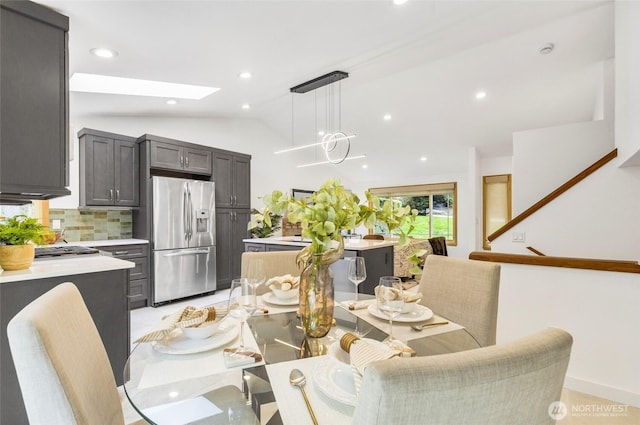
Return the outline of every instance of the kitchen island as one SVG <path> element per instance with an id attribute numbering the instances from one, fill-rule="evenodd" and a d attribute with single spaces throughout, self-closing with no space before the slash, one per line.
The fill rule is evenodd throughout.
<path id="1" fill-rule="evenodd" d="M 123 383 L 122 371 L 129 353 L 130 341 L 130 320 L 127 295 L 128 270 L 134 267 L 134 263 L 106 256 L 92 254 L 83 255 L 36 259 L 29 269 L 17 271 L 0 271 L 0 324 L 2 331 L 0 343 L 0 375 L 1 379 L 0 400 L 1 409 L 0 416 L 0 424 L 28 425 L 28 422 L 6 334 L 7 324 L 24 306 L 62 282 L 73 282 L 78 288 L 98 330 L 108 355 L 118 385 Z"/>
<path id="2" fill-rule="evenodd" d="M 354 286 L 347 278 L 347 263 L 346 259 L 357 256 L 364 257 L 367 270 L 367 279 L 358 286 L 359 293 L 373 294 L 380 276 L 394 276 L 394 246 L 399 242 L 386 240 L 344 239 L 345 247 L 343 257 L 331 266 L 334 277 L 334 285 L 337 291 L 354 292 Z M 280 237 L 245 239 L 245 251 L 257 252 L 268 251 L 299 250 L 310 244 L 309 240 L 302 239 L 298 236 L 286 236 Z"/>

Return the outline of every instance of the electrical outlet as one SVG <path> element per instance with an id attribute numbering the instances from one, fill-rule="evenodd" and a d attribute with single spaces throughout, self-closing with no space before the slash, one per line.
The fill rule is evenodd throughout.
<path id="1" fill-rule="evenodd" d="M 61 220 L 57 219 L 53 219 L 55 220 L 52 220 L 52 226 L 53 230 L 60 230 L 61 226 Z"/>
<path id="2" fill-rule="evenodd" d="M 524 243 L 525 241 L 525 232 L 513 232 L 512 235 L 512 242 Z"/>

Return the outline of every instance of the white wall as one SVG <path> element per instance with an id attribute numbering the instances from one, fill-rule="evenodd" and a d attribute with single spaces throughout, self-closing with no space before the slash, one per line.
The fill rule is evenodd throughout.
<path id="1" fill-rule="evenodd" d="M 617 140 L 616 144 L 619 150 L 619 162 L 624 162 L 640 150 L 640 105 L 639 101 L 640 95 L 640 55 L 638 55 L 638 40 L 640 40 L 640 2 L 634 1 L 615 1 L 615 37 L 616 43 L 615 48 L 616 60 L 615 74 L 616 90 L 615 103 L 616 113 L 615 128 Z M 640 165 L 640 160 L 636 154 L 635 165 Z"/>
<path id="2" fill-rule="evenodd" d="M 512 175 L 513 205 L 512 213 L 514 217 L 525 210 L 613 149 L 614 145 L 613 129 L 610 122 L 603 120 L 519 132 L 514 134 L 513 141 L 513 171 Z"/>

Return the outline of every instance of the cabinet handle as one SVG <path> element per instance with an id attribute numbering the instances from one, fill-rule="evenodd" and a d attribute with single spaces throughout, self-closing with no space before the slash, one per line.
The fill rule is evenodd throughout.
<path id="1" fill-rule="evenodd" d="M 189 161 L 188 157 L 189 156 L 185 157 L 185 167 L 187 167 L 188 169 L 189 165 Z"/>
<path id="2" fill-rule="evenodd" d="M 116 201 L 117 203 L 120 199 L 119 189 L 117 189 L 116 192 Z"/>
<path id="3" fill-rule="evenodd" d="M 110 189 L 109 192 L 109 200 L 112 201 L 113 201 L 113 189 Z"/>
<path id="4" fill-rule="evenodd" d="M 233 195 L 234 201 L 233 200 L 235 206 L 237 203 L 237 195 Z"/>
<path id="5" fill-rule="evenodd" d="M 233 203 L 233 195 L 230 195 L 230 205 L 234 204 Z"/>
<path id="6" fill-rule="evenodd" d="M 128 251 L 115 251 L 114 254 L 117 255 L 126 255 L 130 252 Z"/>
<path id="7" fill-rule="evenodd" d="M 182 166 L 184 163 L 184 158 L 181 154 L 180 159 L 180 165 Z"/>

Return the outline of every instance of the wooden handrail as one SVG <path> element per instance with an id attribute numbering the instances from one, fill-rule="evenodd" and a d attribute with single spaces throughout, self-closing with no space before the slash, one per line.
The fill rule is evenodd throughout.
<path id="1" fill-rule="evenodd" d="M 640 265 L 637 261 L 578 258 L 529 255 L 477 251 L 469 253 L 469 259 L 483 261 L 541 266 L 571 268 L 605 271 L 631 273 L 640 273 Z"/>
<path id="2" fill-rule="evenodd" d="M 587 168 L 556 189 L 548 195 L 514 218 L 486 238 L 491 241 L 492 241 L 543 207 L 555 199 L 594 172 L 613 159 L 617 156 L 617 147 Z"/>

